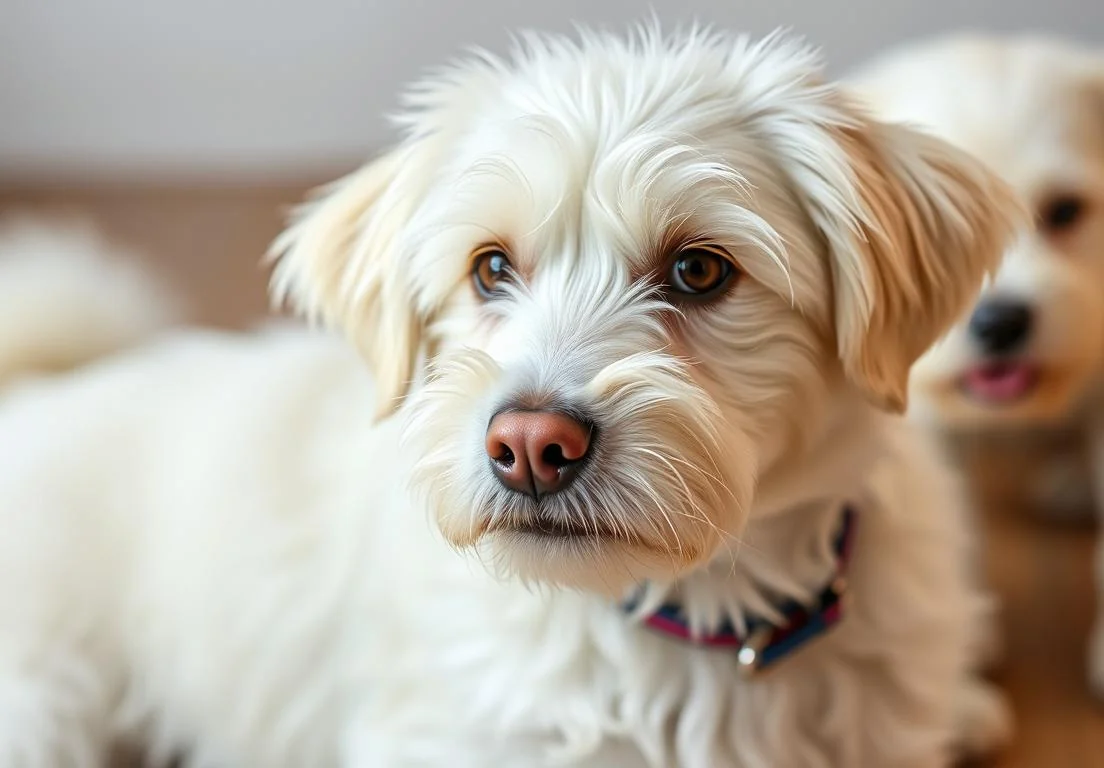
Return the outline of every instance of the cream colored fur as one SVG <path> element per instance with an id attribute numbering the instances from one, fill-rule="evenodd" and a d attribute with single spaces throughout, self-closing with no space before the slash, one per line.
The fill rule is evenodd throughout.
<path id="1" fill-rule="evenodd" d="M 0 764 L 21 768 L 98 767 L 105 742 L 121 735 L 144 741 L 158 757 L 182 752 L 188 765 L 301 768 L 601 766 L 935 768 L 1004 726 L 1000 701 L 971 678 L 970 624 L 981 598 L 970 579 L 959 491 L 920 436 L 887 409 L 903 408 L 909 364 L 958 316 L 1002 251 L 1020 210 L 1004 186 L 970 158 L 939 141 L 870 118 L 822 78 L 816 57 L 800 43 L 693 32 L 664 38 L 652 27 L 633 36 L 527 37 L 510 60 L 479 55 L 447 68 L 411 91 L 399 146 L 322 194 L 277 244 L 274 293 L 349 335 L 360 355 L 335 338 L 291 330 L 241 337 L 184 333 L 74 376 L 10 395 L 0 416 Z M 651 634 L 617 603 L 646 579 L 645 606 L 676 594 L 698 630 L 764 613 L 781 595 L 808 599 L 832 573 L 828 542 L 846 502 L 860 514 L 847 619 L 760 679 L 739 678 L 733 657 Z M 594 420 L 598 442 L 573 487 L 537 502 L 508 493 L 494 480 L 483 445 L 489 417 L 506 403 L 566 402 Z M 730 254 L 740 276 L 713 304 L 676 306 L 664 278 L 670 260 L 683 244 L 705 240 Z M 485 301 L 472 289 L 470 253 L 489 240 L 511 252 L 514 284 Z M 524 526 L 539 512 L 595 531 L 547 538 Z"/>

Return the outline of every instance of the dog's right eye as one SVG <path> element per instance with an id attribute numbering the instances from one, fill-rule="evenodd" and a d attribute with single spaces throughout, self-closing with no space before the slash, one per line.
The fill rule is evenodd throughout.
<path id="1" fill-rule="evenodd" d="M 484 298 L 491 298 L 501 292 L 501 286 L 512 278 L 512 268 L 508 255 L 499 246 L 487 246 L 476 251 L 473 257 L 472 280 L 477 292 Z"/>
<path id="2" fill-rule="evenodd" d="M 1045 202 L 1040 209 L 1040 226 L 1047 235 L 1059 235 L 1070 231 L 1077 226 L 1086 212 L 1087 204 L 1084 198 L 1076 194 L 1070 193 L 1055 196 Z"/>

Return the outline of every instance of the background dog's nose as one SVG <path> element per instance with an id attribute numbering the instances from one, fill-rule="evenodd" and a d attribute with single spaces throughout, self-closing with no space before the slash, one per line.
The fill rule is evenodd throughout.
<path id="1" fill-rule="evenodd" d="M 1032 322 L 1032 309 L 1022 301 L 1003 299 L 990 299 L 980 303 L 975 309 L 969 321 L 969 331 L 987 353 L 998 354 L 1011 352 L 1024 343 L 1030 334 Z"/>
<path id="2" fill-rule="evenodd" d="M 486 450 L 493 470 L 502 484 L 515 491 L 532 495 L 537 497 L 564 489 L 574 478 L 578 465 L 586 456 L 590 447 L 591 427 L 563 413 L 551 411 L 505 411 L 496 415 L 489 425 L 486 437 Z"/>

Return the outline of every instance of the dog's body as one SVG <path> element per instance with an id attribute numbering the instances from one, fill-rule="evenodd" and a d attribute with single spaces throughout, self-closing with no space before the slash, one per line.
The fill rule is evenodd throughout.
<path id="1" fill-rule="evenodd" d="M 788 43 L 646 33 L 639 39 L 534 40 L 514 64 L 488 60 L 451 70 L 419 92 L 407 140 L 317 201 L 281 242 L 276 289 L 352 334 L 374 372 L 336 340 L 292 330 L 239 338 L 187 333 L 63 378 L 11 392 L 0 411 L 0 764 L 21 768 L 97 767 L 105 742 L 121 732 L 204 767 L 539 766 L 559 757 L 578 767 L 943 766 L 955 741 L 984 741 L 1002 726 L 1000 702 L 970 677 L 970 626 L 977 607 L 957 490 L 916 434 L 877 406 L 902 407 L 909 364 L 960 311 L 998 256 L 1018 209 L 1004 188 L 966 156 L 907 130 L 870 121 L 820 78 L 808 51 Z M 856 515 L 845 619 L 752 681 L 740 678 L 737 656 L 652 633 L 638 619 L 673 596 L 697 633 L 774 614 L 782 596 L 809 602 L 837 572 L 833 543 L 847 507 Z M 545 425 L 561 437 L 532 451 Z M 634 616 L 623 603 L 645 585 Z"/>
<path id="2" fill-rule="evenodd" d="M 1024 232 L 968 318 L 962 321 L 914 367 L 912 387 L 913 416 L 947 431 L 987 431 L 1006 440 L 1028 441 L 1076 430 L 1088 452 L 1097 510 L 1104 510 L 1104 56 L 1053 39 L 956 36 L 906 47 L 873 64 L 854 79 L 862 93 L 886 118 L 913 122 L 975 154 L 1000 174 L 1036 209 L 1036 227 Z M 1084 476 L 1078 459 L 1067 452 L 1043 460 L 1022 488 L 1030 498 L 1064 513 L 1086 498 Z M 1104 623 L 1099 622 L 1090 646 L 1090 678 L 1098 693 L 1104 694 Z M 1104 546 L 1100 547 L 1099 581 L 1104 596 Z"/>
<path id="3" fill-rule="evenodd" d="M 184 337 L 16 396 L 0 417 L 1 460 L 22 479 L 5 486 L 3 504 L 29 514 L 8 515 L 0 558 L 5 565 L 5 634 L 27 645 L 3 657 L 5 699 L 62 696 L 68 717 L 53 723 L 7 715 L 1 732 L 8 740 L 55 734 L 58 744 L 101 743 L 106 715 L 119 713 L 137 736 L 173 750 L 206 745 L 198 765 L 234 763 L 261 766 L 538 765 L 540 752 L 560 743 L 581 751 L 604 745 L 581 766 L 643 765 L 642 752 L 663 766 L 928 764 L 948 726 L 949 696 L 962 669 L 968 602 L 958 551 L 964 546 L 958 502 L 932 457 L 899 423 L 853 404 L 838 409 L 839 426 L 827 430 L 806 460 L 760 486 L 777 498 L 777 515 L 751 524 L 737 563 L 723 559 L 687 582 L 685 600 L 754 606 L 756 587 L 788 581 L 808 594 L 831 573 L 825 552 L 843 500 L 853 504 L 861 519 L 852 573 L 854 607 L 842 625 L 756 682 L 739 679 L 731 652 L 695 649 L 644 629 L 607 597 L 570 591 L 534 591 L 490 578 L 477 562 L 458 557 L 428 531 L 424 513 L 406 497 L 397 418 L 372 427 L 372 382 L 344 345 L 295 331 L 258 338 Z M 58 426 L 34 440 L 27 435 L 44 423 Z M 39 765 L 65 765 L 55 756 Z"/>

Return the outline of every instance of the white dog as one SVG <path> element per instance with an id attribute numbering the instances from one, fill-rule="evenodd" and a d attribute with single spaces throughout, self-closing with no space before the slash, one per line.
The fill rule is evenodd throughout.
<path id="1" fill-rule="evenodd" d="M 410 92 L 402 143 L 323 194 L 277 244 L 276 293 L 349 334 L 374 375 L 339 341 L 291 330 L 248 338 L 191 333 L 8 396 L 0 414 L 0 763 L 7 768 L 98 767 L 105 744 L 116 735 L 140 737 L 161 758 L 180 751 L 192 766 L 298 767 L 497 766 L 873 767 L 945 765 L 957 730 L 999 722 L 999 703 L 968 678 L 972 603 L 959 495 L 934 456 L 900 419 L 910 364 L 963 312 L 1019 223 L 1019 205 L 1002 183 L 967 156 L 938 140 L 869 118 L 822 78 L 815 57 L 800 44 L 693 32 L 664 39 L 651 29 L 636 37 L 528 38 L 510 61 L 483 55 L 449 68 Z"/>
<path id="2" fill-rule="evenodd" d="M 1023 428 L 1070 426 L 1085 432 L 1094 471 L 1096 506 L 1104 511 L 1104 182 L 1104 56 L 1049 39 L 958 36 L 907 47 L 873 64 L 855 79 L 862 92 L 886 117 L 919 123 L 977 156 L 1003 175 L 1035 209 L 1036 225 L 1023 233 L 970 313 L 914 367 L 912 386 L 914 414 L 944 428 L 1012 427 Z M 1077 475 L 1063 456 L 1038 476 L 1051 505 L 1069 497 Z M 1089 652 L 1091 682 L 1104 696 L 1104 603 Z M 1098 557 L 1100 593 L 1104 601 L 1104 544 Z"/>

